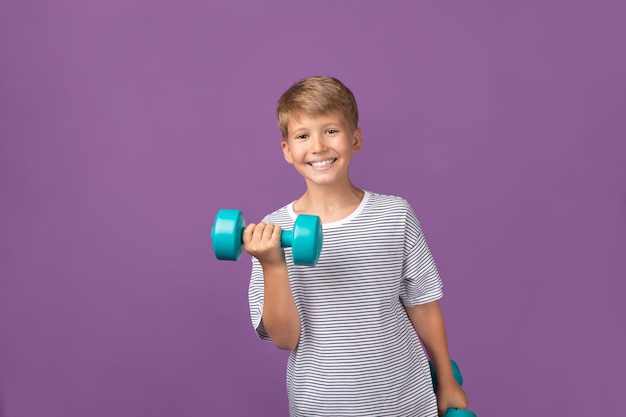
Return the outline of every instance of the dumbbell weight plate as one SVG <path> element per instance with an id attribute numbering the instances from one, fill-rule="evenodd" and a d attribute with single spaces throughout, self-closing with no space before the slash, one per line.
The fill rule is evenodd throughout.
<path id="1" fill-rule="evenodd" d="M 443 417 L 476 417 L 476 414 L 471 411 L 467 410 L 455 409 L 448 409 L 444 415 Z"/>
<path id="2" fill-rule="evenodd" d="M 318 216 L 304 214 L 300 214 L 296 219 L 291 238 L 283 230 L 284 240 L 291 240 L 292 254 L 294 264 L 313 266 L 317 263 L 321 252 L 323 240 L 323 236 L 321 220 Z M 283 242 L 283 236 L 281 236 L 281 245 Z"/>
<path id="3" fill-rule="evenodd" d="M 212 230 L 211 235 L 215 257 L 221 260 L 238 260 L 242 252 L 242 243 L 243 231 L 245 228 L 245 223 L 243 215 L 240 210 L 226 209 L 222 209 L 217 213 Z"/>

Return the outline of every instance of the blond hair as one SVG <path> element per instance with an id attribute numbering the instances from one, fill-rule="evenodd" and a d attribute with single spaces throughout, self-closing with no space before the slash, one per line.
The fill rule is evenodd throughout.
<path id="1" fill-rule="evenodd" d="M 336 78 L 325 76 L 312 76 L 301 80 L 295 83 L 283 93 L 278 102 L 276 113 L 283 140 L 287 140 L 289 121 L 303 115 L 314 116 L 323 115 L 335 111 L 340 111 L 354 130 L 358 127 L 358 110 L 355 98 L 351 90 Z"/>

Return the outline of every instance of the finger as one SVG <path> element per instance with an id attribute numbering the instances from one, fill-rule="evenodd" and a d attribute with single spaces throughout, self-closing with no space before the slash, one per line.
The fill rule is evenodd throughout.
<path id="1" fill-rule="evenodd" d="M 278 246 L 280 246 L 280 239 L 282 232 L 281 226 L 275 225 L 272 231 L 271 239 L 273 243 L 278 243 Z"/>
<path id="2" fill-rule="evenodd" d="M 266 223 L 262 222 L 261 222 L 257 224 L 256 225 L 252 232 L 252 240 L 256 242 L 258 242 L 262 240 L 263 234 L 266 228 Z"/>
<path id="3" fill-rule="evenodd" d="M 243 234 L 243 240 L 244 244 L 250 242 L 252 239 L 253 233 L 256 227 L 256 224 L 252 223 L 245 227 Z"/>
<path id="4" fill-rule="evenodd" d="M 276 226 L 274 224 L 268 223 L 269 224 L 265 224 L 265 225 L 262 232 L 262 240 L 267 241 L 271 241 L 274 230 Z"/>

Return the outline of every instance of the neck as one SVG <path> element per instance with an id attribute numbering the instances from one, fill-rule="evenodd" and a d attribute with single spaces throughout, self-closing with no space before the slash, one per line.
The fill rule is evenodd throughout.
<path id="1" fill-rule="evenodd" d="M 324 187 L 308 187 L 306 192 L 294 203 L 294 211 L 297 213 L 305 213 L 318 215 L 325 222 L 335 221 L 347 216 L 359 206 L 365 192 L 349 182 L 346 186 L 338 187 L 334 186 Z"/>

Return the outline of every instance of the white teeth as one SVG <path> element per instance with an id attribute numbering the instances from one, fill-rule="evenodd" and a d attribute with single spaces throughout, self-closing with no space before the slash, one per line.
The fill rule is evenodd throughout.
<path id="1" fill-rule="evenodd" d="M 310 162 L 309 164 L 314 167 L 317 168 L 319 168 L 327 166 L 331 164 L 335 161 L 335 159 L 332 159 L 323 161 L 315 162 Z"/>

